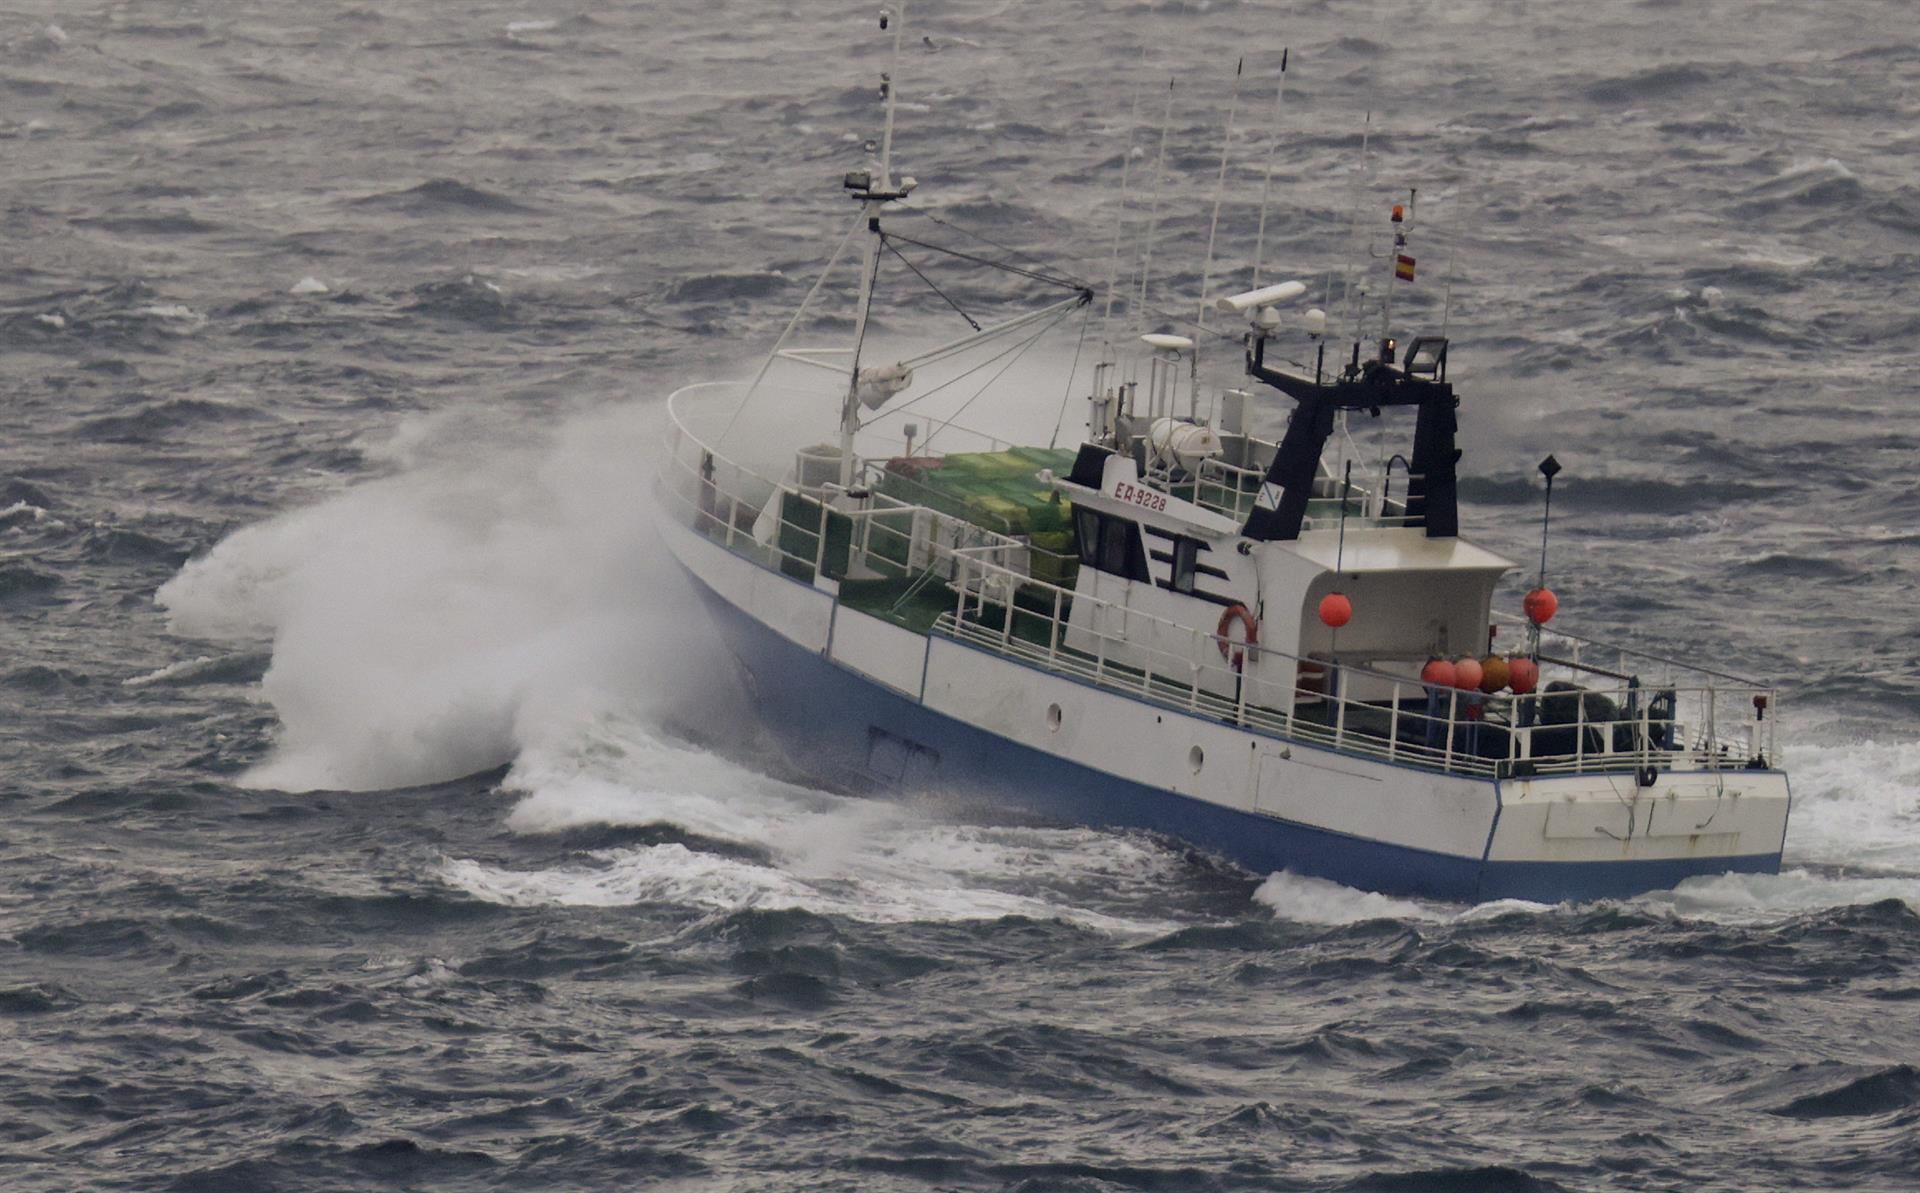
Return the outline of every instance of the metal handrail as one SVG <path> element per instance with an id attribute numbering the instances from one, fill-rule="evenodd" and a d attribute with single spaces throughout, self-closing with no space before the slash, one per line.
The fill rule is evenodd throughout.
<path id="1" fill-rule="evenodd" d="M 1542 631 L 1544 636 L 1559 638 L 1585 646 L 1593 646 L 1622 657 L 1638 658 L 1666 667 L 1723 680 L 1741 686 L 1763 688 L 1769 686 L 1754 678 L 1704 667 L 1650 652 L 1605 642 L 1558 628 Z M 1530 627 L 1532 623 L 1524 616 L 1495 610 L 1492 615 L 1495 620 L 1506 624 Z M 1574 664 L 1584 666 L 1576 658 Z"/>
<path id="2" fill-rule="evenodd" d="M 1139 698 L 1275 735 L 1351 753 L 1454 773 L 1496 776 L 1524 762 L 1535 774 L 1689 765 L 1714 770 L 1774 757 L 1773 720 L 1748 722 L 1745 740 L 1718 734 L 1718 699 L 1738 694 L 1776 696 L 1768 687 L 1676 689 L 1675 715 L 1654 719 L 1630 687 L 1498 697 L 1429 687 L 1403 674 L 1229 641 L 1216 632 L 1082 594 L 1035 577 L 1017 563 L 1032 545 L 936 510 L 871 493 L 868 508 L 833 509 L 826 496 L 801 495 L 820 509 L 815 526 L 789 523 L 814 549 L 805 557 L 782 547 L 778 531 L 766 544 L 741 531 L 743 500 L 717 483 L 721 465 L 778 493 L 797 493 L 715 454 L 685 426 L 673 405 L 690 387 L 669 399 L 676 431 L 668 456 L 698 487 L 696 498 L 663 480 L 660 490 L 691 514 L 694 528 L 774 569 L 793 563 L 816 577 L 824 574 L 828 518 L 845 518 L 865 566 L 922 583 L 938 574 L 955 592 L 955 608 L 937 617 L 932 631 L 996 651 L 1026 665 L 1074 675 Z M 1571 730 L 1575 741 L 1571 754 L 1537 754 L 1539 735 Z M 1483 757 L 1476 745 L 1485 725 L 1508 736 L 1505 757 Z M 1611 698 L 1636 715 L 1588 721 L 1589 700 Z M 1570 700 L 1576 716 L 1571 725 L 1541 719 L 1553 700 Z M 1700 722 L 1679 716 L 1678 696 L 1694 696 L 1701 710 Z M 900 559 L 874 553 L 874 536 L 893 536 Z M 1387 691 L 1386 699 L 1358 700 L 1349 694 L 1356 683 Z M 1018 633 L 1021 618 L 1040 620 L 1031 629 L 1044 646 Z M 1628 730 L 1628 748 L 1615 749 L 1615 729 Z M 1236 670 L 1226 656 L 1237 651 L 1248 661 Z M 1301 714 L 1318 704 L 1326 723 Z M 1507 724 L 1483 719 L 1488 712 L 1507 715 Z M 694 460 L 683 458 L 688 443 L 699 449 Z M 989 609 L 998 609 L 998 627 L 989 625 Z M 1684 736 L 1690 723 L 1701 730 L 1692 740 Z M 1600 748 L 1588 750 L 1590 735 L 1598 734 Z M 1324 687 L 1302 681 L 1317 672 Z M 1369 727 L 1385 716 L 1385 733 Z M 1022 606 L 1022 596 L 1046 612 Z"/>

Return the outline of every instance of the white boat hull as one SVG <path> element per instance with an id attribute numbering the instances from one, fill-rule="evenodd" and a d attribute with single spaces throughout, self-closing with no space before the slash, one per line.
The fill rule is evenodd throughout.
<path id="1" fill-rule="evenodd" d="M 826 781 L 852 788 L 938 790 L 997 799 L 1071 822 L 1144 828 L 1178 836 L 1259 871 L 1288 869 L 1368 889 L 1468 900 L 1513 897 L 1544 901 L 1628 895 L 1708 873 L 1778 871 L 1789 805 L 1786 775 L 1776 770 L 1664 771 L 1646 788 L 1629 771 L 1499 779 L 1436 772 L 1291 741 L 1024 664 L 1012 657 L 936 634 L 924 636 L 840 604 L 830 581 L 811 585 L 762 566 L 668 518 L 661 533 L 701 592 L 750 681 L 762 715 L 800 761 Z"/>

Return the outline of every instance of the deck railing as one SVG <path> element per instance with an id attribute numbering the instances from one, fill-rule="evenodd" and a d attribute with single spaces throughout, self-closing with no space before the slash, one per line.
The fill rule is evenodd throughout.
<path id="1" fill-rule="evenodd" d="M 891 615 L 944 589 L 952 603 L 923 626 L 926 630 L 1042 670 L 1070 676 L 1144 701 L 1291 740 L 1399 764 L 1481 777 L 1598 772 L 1737 769 L 1775 760 L 1776 690 L 1753 681 L 1567 636 L 1569 659 L 1543 653 L 1543 684 L 1562 676 L 1585 681 L 1579 689 L 1501 695 L 1423 685 L 1416 675 L 1329 658 L 1301 657 L 1085 595 L 1034 575 L 1041 554 L 1027 542 L 941 512 L 870 491 L 846 509 L 836 485 L 810 489 L 771 481 L 717 454 L 687 430 L 677 408 L 660 492 L 677 518 L 728 549 L 807 583 L 846 581 L 890 580 L 876 613 Z M 1660 675 L 1689 681 L 1640 684 L 1628 668 L 1605 669 L 1590 661 L 1601 648 L 1668 665 Z"/>

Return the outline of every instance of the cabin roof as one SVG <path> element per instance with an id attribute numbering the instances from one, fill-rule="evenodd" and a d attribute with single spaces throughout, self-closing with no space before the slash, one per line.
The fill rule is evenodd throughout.
<path id="1" fill-rule="evenodd" d="M 1338 529 L 1302 531 L 1298 539 L 1270 542 L 1269 547 L 1282 547 L 1326 569 L 1350 573 L 1403 571 L 1504 573 L 1516 568 L 1513 562 L 1457 537 L 1429 538 L 1420 528 L 1392 527 L 1356 527 L 1349 524 L 1342 549 Z"/>

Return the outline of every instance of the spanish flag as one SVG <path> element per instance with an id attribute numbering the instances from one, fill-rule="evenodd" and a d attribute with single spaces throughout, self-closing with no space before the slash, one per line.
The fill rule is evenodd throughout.
<path id="1" fill-rule="evenodd" d="M 1405 254 L 1399 254 L 1396 261 L 1396 275 L 1399 280 L 1410 282 L 1415 279 L 1415 258 Z"/>

